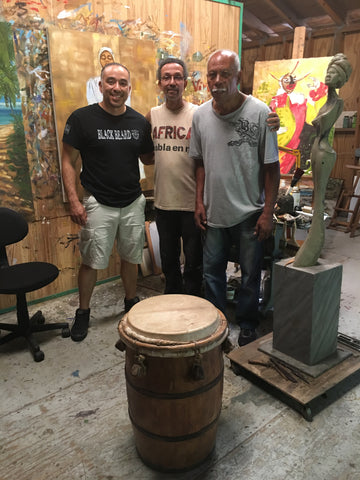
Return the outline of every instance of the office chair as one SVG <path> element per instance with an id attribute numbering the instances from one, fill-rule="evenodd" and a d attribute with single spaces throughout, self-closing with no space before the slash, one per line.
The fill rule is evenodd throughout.
<path id="1" fill-rule="evenodd" d="M 20 264 L 10 265 L 9 264 L 6 252 L 6 246 L 20 241 L 28 234 L 28 225 L 25 219 L 18 213 L 11 209 L 0 207 L 0 294 L 12 294 L 16 295 L 17 305 L 17 324 L 0 323 L 0 330 L 5 330 L 11 332 L 0 338 L 0 346 L 18 337 L 24 337 L 33 356 L 35 361 L 39 362 L 44 359 L 44 355 L 32 334 L 38 332 L 57 329 L 62 329 L 62 337 L 66 337 L 70 336 L 70 332 L 68 323 L 53 323 L 45 324 L 45 319 L 41 311 L 37 311 L 30 319 L 26 299 L 26 293 L 39 289 L 49 284 L 57 278 L 59 271 L 55 265 L 44 262 L 29 262 Z"/>

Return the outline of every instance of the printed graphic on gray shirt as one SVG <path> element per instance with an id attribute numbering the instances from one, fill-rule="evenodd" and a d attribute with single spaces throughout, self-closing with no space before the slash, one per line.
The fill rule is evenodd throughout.
<path id="1" fill-rule="evenodd" d="M 237 140 L 233 140 L 228 142 L 228 146 L 240 146 L 245 143 L 252 147 L 256 147 L 258 145 L 259 137 L 259 128 L 258 123 L 250 122 L 248 119 L 241 118 L 236 122 L 230 122 L 236 132 L 240 138 Z"/>

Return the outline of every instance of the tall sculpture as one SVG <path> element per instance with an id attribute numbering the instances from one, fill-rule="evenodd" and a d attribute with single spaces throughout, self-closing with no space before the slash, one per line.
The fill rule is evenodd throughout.
<path id="1" fill-rule="evenodd" d="M 352 71 L 352 68 L 346 56 L 341 53 L 337 53 L 331 60 L 328 66 L 325 79 L 325 83 L 328 87 L 328 91 L 327 100 L 312 123 L 316 129 L 316 137 L 311 152 L 311 159 L 314 189 L 313 214 L 311 228 L 305 241 L 296 254 L 293 266 L 298 267 L 308 267 L 316 264 L 322 250 L 325 238 L 324 209 L 324 201 L 326 188 L 331 171 L 335 165 L 336 157 L 336 152 L 329 143 L 328 137 L 331 129 L 343 110 L 343 101 L 338 95 L 336 90 L 344 85 L 348 80 Z"/>

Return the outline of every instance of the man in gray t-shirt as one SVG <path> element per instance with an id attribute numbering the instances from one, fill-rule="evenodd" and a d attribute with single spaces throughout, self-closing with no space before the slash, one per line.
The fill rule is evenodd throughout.
<path id="1" fill-rule="evenodd" d="M 207 74 L 208 83 L 213 99 L 199 107 L 194 114 L 189 154 L 196 162 L 196 180 L 197 184 L 195 218 L 196 224 L 206 232 L 204 250 L 205 297 L 224 313 L 226 305 L 226 269 L 231 247 L 236 247 L 238 261 L 242 274 L 242 289 L 238 292 L 236 316 L 240 326 L 239 345 L 244 345 L 256 339 L 256 328 L 258 324 L 258 305 L 262 260 L 262 242 L 272 234 L 273 224 L 273 209 L 277 197 L 280 174 L 278 157 L 277 136 L 266 124 L 269 108 L 262 102 L 239 91 L 240 71 L 239 59 L 236 53 L 228 50 L 218 50 L 209 57 Z"/>

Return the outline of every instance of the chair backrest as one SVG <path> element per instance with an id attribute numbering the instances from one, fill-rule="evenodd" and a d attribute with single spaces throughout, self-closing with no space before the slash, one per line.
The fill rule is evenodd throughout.
<path id="1" fill-rule="evenodd" d="M 15 243 L 23 239 L 27 235 L 28 231 L 28 226 L 27 222 L 22 215 L 13 210 L 4 207 L 0 207 L 0 247 L 4 247 L 11 244 Z"/>

